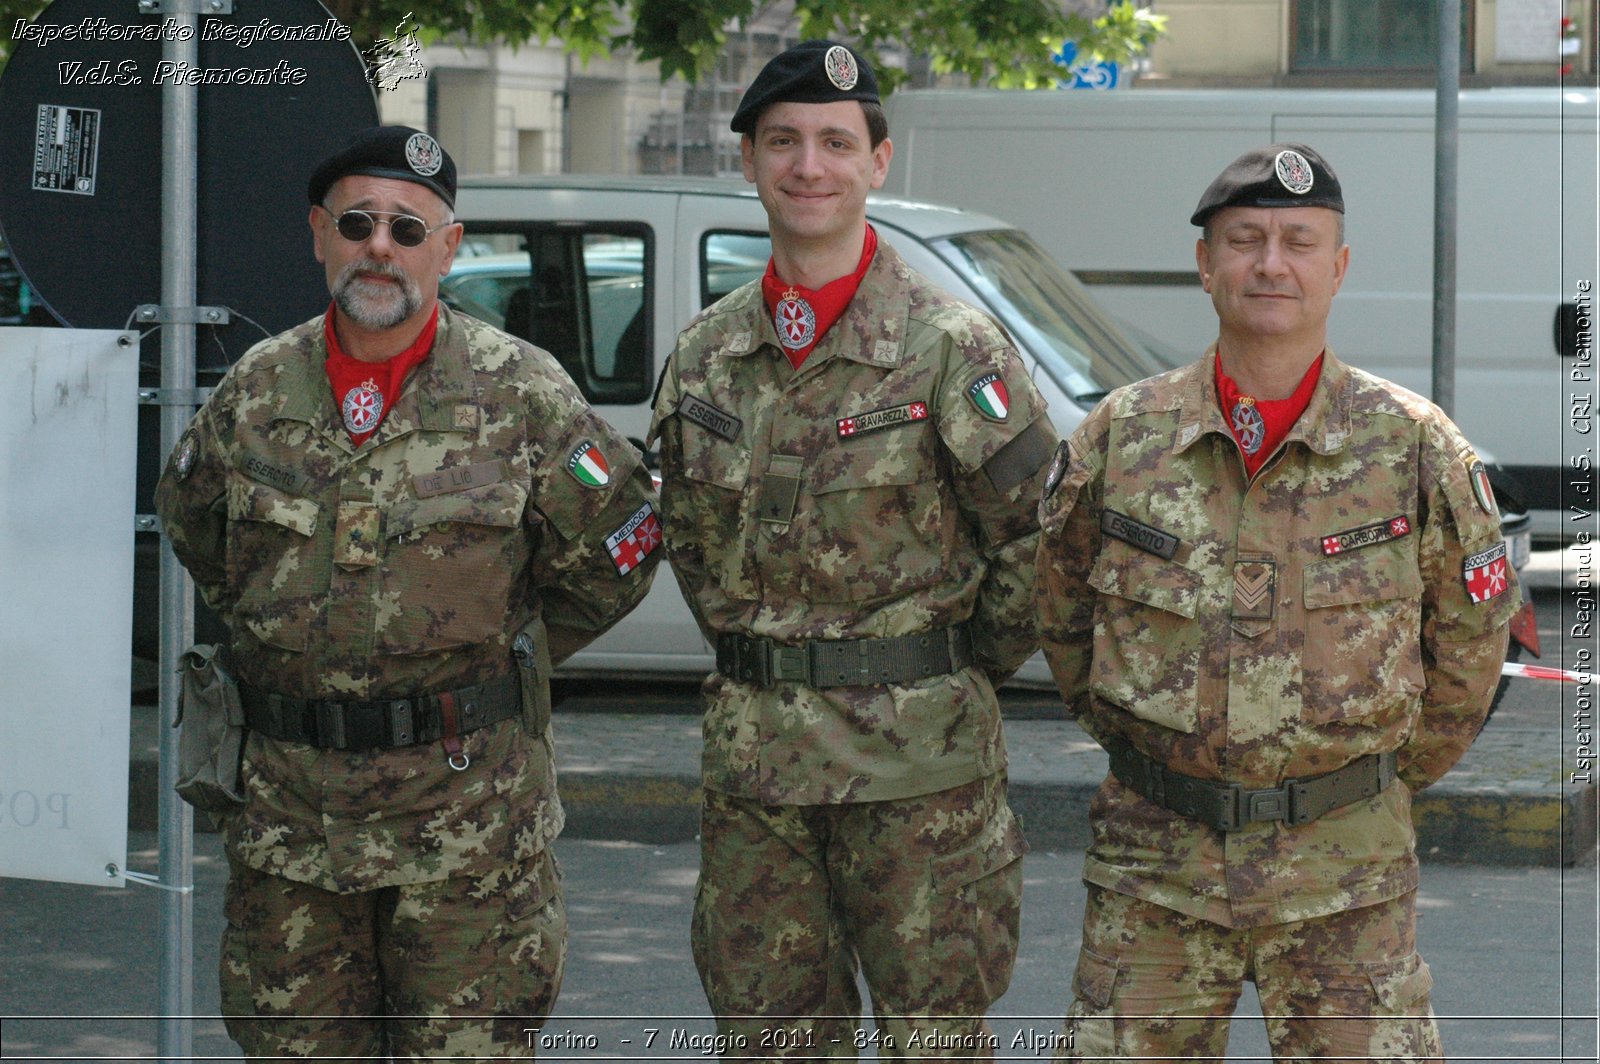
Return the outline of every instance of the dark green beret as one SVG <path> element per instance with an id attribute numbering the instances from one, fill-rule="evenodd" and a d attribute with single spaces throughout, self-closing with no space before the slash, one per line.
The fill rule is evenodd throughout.
<path id="1" fill-rule="evenodd" d="M 412 182 L 427 187 L 453 208 L 457 182 L 456 166 L 450 156 L 431 135 L 407 126 L 379 126 L 367 128 L 356 134 L 342 150 L 325 160 L 313 171 L 308 184 L 308 196 L 311 204 L 321 204 L 332 185 L 345 176 L 364 175 Z"/>
<path id="2" fill-rule="evenodd" d="M 772 59 L 762 70 L 744 94 L 729 126 L 736 133 L 753 133 L 760 114 L 766 107 L 780 102 L 829 103 L 845 100 L 880 102 L 876 77 L 870 65 L 857 53 L 846 46 L 827 40 L 811 40 L 800 43 Z"/>
<path id="3" fill-rule="evenodd" d="M 1245 153 L 1228 166 L 1207 188 L 1191 218 L 1191 225 L 1204 226 L 1208 217 L 1217 210 L 1230 206 L 1281 207 L 1325 207 L 1344 213 L 1344 205 L 1340 184 L 1334 171 L 1314 149 L 1301 144 L 1275 144 Z"/>

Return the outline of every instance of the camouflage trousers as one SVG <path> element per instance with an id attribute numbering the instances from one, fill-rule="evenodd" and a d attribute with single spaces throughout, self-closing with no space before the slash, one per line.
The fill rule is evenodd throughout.
<path id="1" fill-rule="evenodd" d="M 554 1004 L 563 976 L 567 929 L 557 866 L 548 850 L 526 862 L 503 867 L 488 874 L 346 894 L 333 893 L 232 862 L 224 902 L 227 921 L 221 948 L 221 999 L 228 1032 L 248 1056 L 336 1059 L 535 1057 L 529 1032 L 542 1023 Z"/>
<path id="2" fill-rule="evenodd" d="M 884 1060 L 982 1058 L 993 1039 L 983 1015 L 1009 984 L 1017 947 L 1025 843 L 1006 801 L 1003 775 L 933 794 L 898 800 L 822 806 L 770 806 L 709 791 L 703 800 L 701 865 L 691 930 L 694 958 L 718 1025 L 722 1060 L 798 1057 L 852 1058 L 870 1044 Z M 871 996 L 878 1030 L 862 1030 L 856 978 L 858 964 Z"/>
<path id="3" fill-rule="evenodd" d="M 1255 982 L 1275 1060 L 1306 1058 L 1388 1062 L 1443 1061 L 1430 1001 L 1431 975 L 1415 948 L 1415 894 L 1310 920 L 1250 929 L 1230 929 L 1090 884 L 1072 1002 L 1055 1059 L 1068 1061 L 1153 1060 L 1221 1060 L 1226 1052 L 1229 1023 L 1245 979 Z"/>

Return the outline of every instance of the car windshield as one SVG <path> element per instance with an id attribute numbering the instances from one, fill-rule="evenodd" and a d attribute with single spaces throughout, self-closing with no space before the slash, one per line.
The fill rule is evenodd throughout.
<path id="1" fill-rule="evenodd" d="M 934 242 L 935 249 L 972 284 L 1017 343 L 1031 352 L 1039 364 L 1069 396 L 1082 403 L 1093 403 L 1113 389 L 1161 372 L 1166 368 L 1127 339 L 1080 285 L 1021 231 L 1008 229 L 963 234 Z"/>

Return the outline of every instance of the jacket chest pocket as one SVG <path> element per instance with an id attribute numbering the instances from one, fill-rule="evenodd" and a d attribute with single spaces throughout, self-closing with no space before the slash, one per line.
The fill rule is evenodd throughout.
<path id="1" fill-rule="evenodd" d="M 1196 620 L 1202 588 L 1200 575 L 1182 565 L 1112 541 L 1103 545 L 1088 579 L 1097 592 L 1093 664 L 1090 678 L 1092 694 L 1138 717 L 1185 734 L 1196 731 L 1203 645 L 1202 632 Z"/>
<path id="2" fill-rule="evenodd" d="M 1304 571 L 1305 635 L 1302 656 L 1304 714 L 1314 723 L 1366 716 L 1387 710 L 1407 710 L 1424 687 L 1420 647 L 1422 582 L 1410 538 L 1308 563 Z"/>
<path id="3" fill-rule="evenodd" d="M 314 500 L 292 495 L 241 476 L 228 481 L 226 492 L 228 518 L 226 561 L 229 584 L 234 596 L 233 622 L 244 625 L 261 643 L 287 650 L 304 652 L 318 605 L 328 586 L 328 562 L 318 559 L 316 537 L 322 510 Z"/>
<path id="4" fill-rule="evenodd" d="M 495 638 L 502 632 L 513 592 L 520 593 L 530 551 L 527 535 L 521 527 L 527 493 L 515 485 L 499 483 L 438 496 L 403 501 L 390 507 L 384 518 L 384 548 L 379 562 L 378 595 L 374 624 L 377 650 L 393 654 L 419 654 Z"/>
<path id="5" fill-rule="evenodd" d="M 738 600 L 754 600 L 758 593 L 750 562 L 753 519 L 746 516 L 752 504 L 747 495 L 752 456 L 748 448 L 716 436 L 685 420 L 681 426 L 683 477 L 668 490 L 676 493 L 665 531 L 669 541 L 680 522 L 693 528 L 692 540 L 700 545 L 705 566 L 723 594 Z"/>
<path id="6" fill-rule="evenodd" d="M 934 460 L 922 444 L 902 452 L 851 450 L 842 462 L 826 457 L 810 465 L 790 525 L 767 525 L 767 552 L 789 554 L 793 562 L 768 566 L 775 584 L 789 583 L 787 590 L 816 602 L 861 602 L 898 595 L 933 584 L 945 576 L 957 530 L 955 507 L 947 503 Z"/>

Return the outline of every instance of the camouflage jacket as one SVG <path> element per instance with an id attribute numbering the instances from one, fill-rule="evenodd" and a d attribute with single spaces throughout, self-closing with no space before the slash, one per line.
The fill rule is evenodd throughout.
<path id="1" fill-rule="evenodd" d="M 1037 647 L 1030 595 L 1037 532 L 1036 501 L 1057 439 L 1041 399 L 1007 339 L 989 318 L 932 286 L 883 241 L 852 302 L 796 372 L 784 357 L 758 283 L 747 284 L 706 310 L 682 332 L 658 391 L 651 437 L 660 436 L 667 549 L 676 575 L 706 637 L 743 632 L 792 646 L 807 640 L 894 637 L 971 621 L 979 661 L 973 667 L 912 684 L 823 688 L 789 682 L 765 689 L 713 675 L 706 686 L 704 782 L 711 789 L 776 804 L 818 804 L 890 799 L 934 792 L 1003 770 L 1006 761 L 994 688 Z"/>
<path id="2" fill-rule="evenodd" d="M 645 596 L 660 551 L 621 574 L 606 541 L 654 503 L 637 451 L 594 413 L 552 356 L 470 318 L 442 309 L 434 349 L 409 379 L 378 431 L 359 448 L 350 443 L 324 369 L 326 351 L 321 316 L 254 347 L 231 369 L 175 448 L 157 490 L 157 507 L 177 556 L 230 629 L 232 665 L 240 680 L 280 695 L 338 700 L 412 696 L 476 684 L 512 671 L 511 639 L 543 614 L 551 657 L 557 662 L 596 637 Z M 440 745 L 333 752 L 251 735 L 245 750 L 246 804 L 222 824 L 230 852 L 250 866 L 341 892 L 469 874 L 537 852 L 561 827 L 548 735 L 530 735 L 512 718 L 462 737 L 470 768 L 453 772 Z M 594 451 L 610 474 L 580 479 L 574 460 Z"/>
<path id="3" fill-rule="evenodd" d="M 1454 425 L 1426 399 L 1339 362 L 1329 350 L 1310 405 L 1252 483 L 1217 404 L 1212 355 L 1186 367 L 1119 390 L 1102 402 L 1067 443 L 1042 503 L 1037 597 L 1042 645 L 1070 711 L 1098 739 L 1120 736 L 1176 772 L 1258 788 L 1332 771 L 1369 752 L 1397 751 L 1401 780 L 1380 794 L 1298 826 L 1259 822 L 1227 835 L 1159 807 L 1108 777 L 1091 804 L 1093 837 L 1085 867 L 1086 880 L 1227 926 L 1243 927 L 1305 919 L 1396 897 L 1417 885 L 1410 794 L 1438 779 L 1472 743 L 1488 708 L 1519 596 L 1491 497 L 1482 501 L 1471 480 L 1476 456 Z"/>

